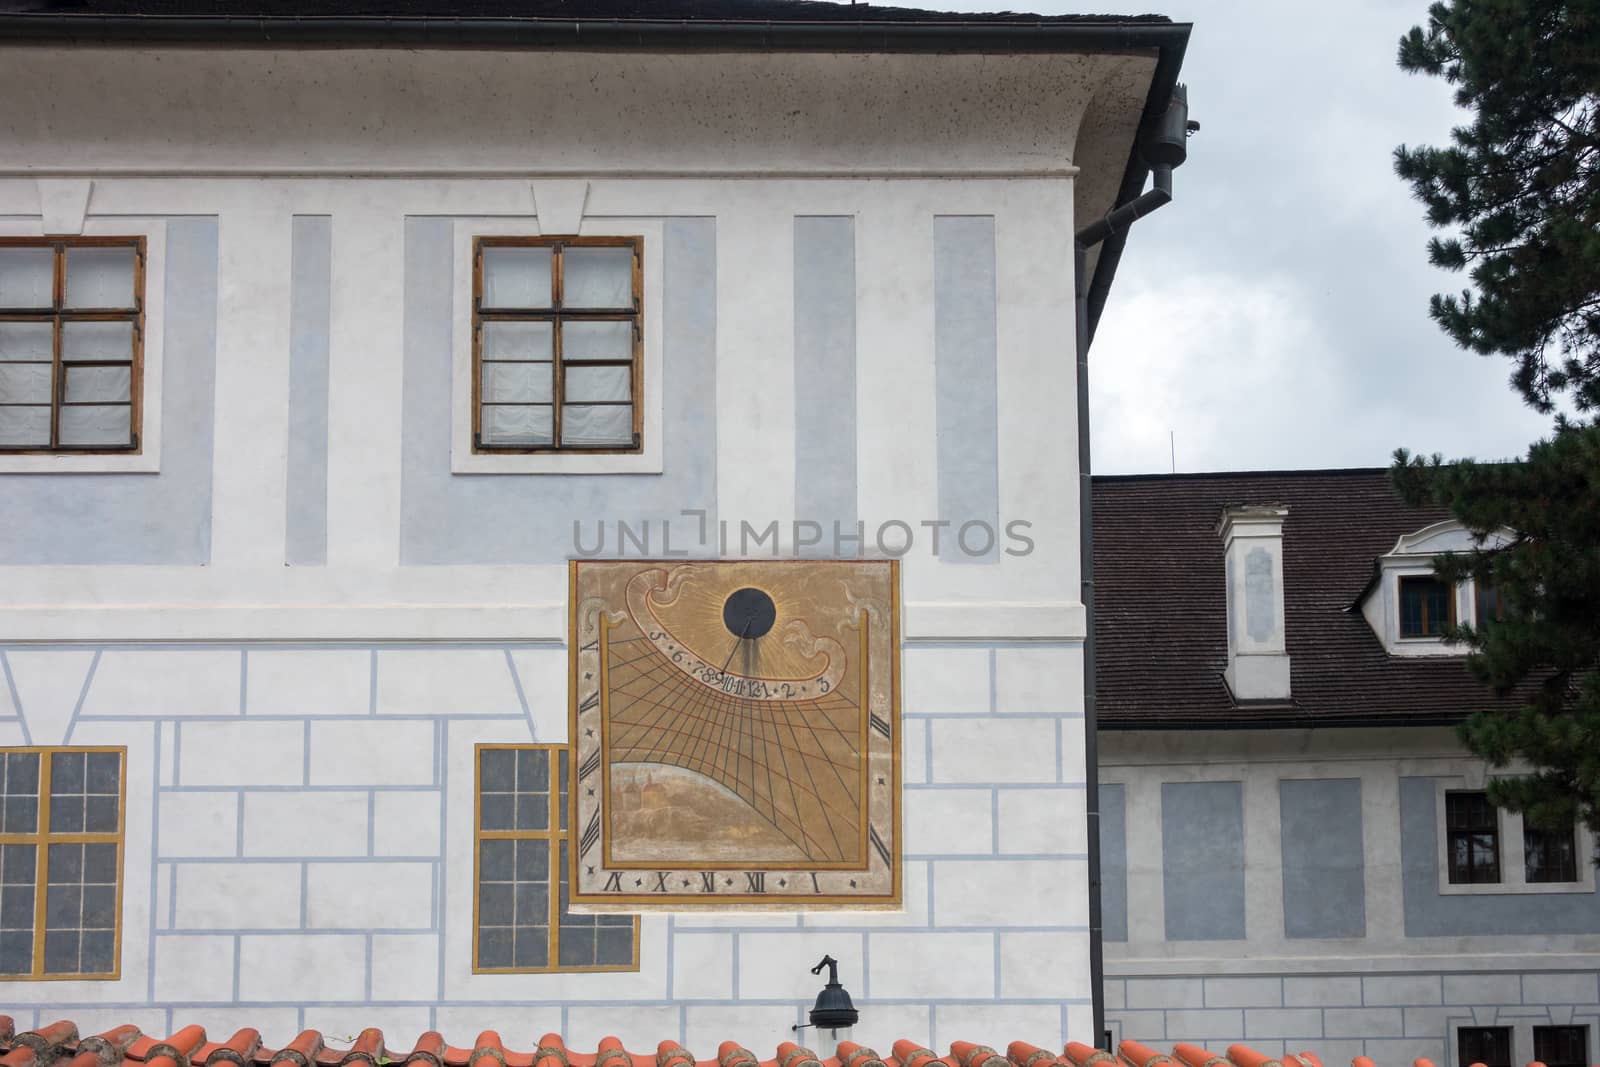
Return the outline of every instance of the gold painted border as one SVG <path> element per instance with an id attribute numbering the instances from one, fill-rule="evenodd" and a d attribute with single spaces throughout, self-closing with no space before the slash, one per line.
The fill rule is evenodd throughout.
<path id="1" fill-rule="evenodd" d="M 127 750 L 125 746 L 7 746 L 0 749 L 0 753 L 35 754 L 40 755 L 39 808 L 36 831 L 30 834 L 0 833 L 0 845 L 32 845 L 36 846 L 34 935 L 32 973 L 0 975 L 0 981 L 120 981 L 127 802 Z M 49 844 L 114 843 L 117 847 L 116 900 L 113 933 L 113 970 L 103 973 L 44 974 L 43 969 Z M 49 830 L 49 792 L 52 756 L 56 754 L 116 753 L 120 757 L 119 778 L 119 828 L 114 832 L 51 834 Z"/>
<path id="2" fill-rule="evenodd" d="M 574 755 L 569 803 L 569 904 L 594 912 L 630 910 L 651 911 L 747 911 L 796 912 L 808 910 L 895 910 L 904 904 L 902 795 L 903 791 L 903 732 L 901 681 L 901 571 L 898 559 L 836 559 L 712 560 L 685 558 L 669 560 L 597 557 L 569 560 L 569 734 Z M 686 562 L 786 564 L 829 563 L 887 564 L 889 571 L 890 594 L 889 657 L 890 668 L 891 788 L 889 819 L 892 830 L 889 893 L 813 894 L 787 893 L 692 895 L 581 892 L 576 837 L 582 833 L 578 818 L 576 756 L 578 736 L 578 572 L 580 565 L 611 563 L 680 565 Z M 852 869 L 834 866 L 766 867 L 755 864 L 669 868 L 658 865 L 641 869 L 679 873 L 715 869 L 806 875 L 813 871 Z M 863 707 L 863 724 L 870 742 L 870 707 Z M 870 868 L 870 844 L 863 838 Z"/>

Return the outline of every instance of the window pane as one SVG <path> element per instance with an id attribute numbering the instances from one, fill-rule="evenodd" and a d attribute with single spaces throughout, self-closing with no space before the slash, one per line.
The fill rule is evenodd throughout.
<path id="1" fill-rule="evenodd" d="M 124 402 L 131 399 L 131 367 L 91 367 L 67 367 L 66 373 L 65 402 L 70 403 L 93 402 L 97 401 Z"/>
<path id="2" fill-rule="evenodd" d="M 548 361 L 553 359 L 553 323 L 544 321 L 528 322 L 508 322 L 492 321 L 483 323 L 481 329 L 481 357 L 487 360 L 539 360 Z"/>
<path id="3" fill-rule="evenodd" d="M 45 937 L 44 969 L 46 974 L 76 974 L 81 973 L 79 960 L 80 934 L 76 929 L 47 929 Z"/>
<path id="4" fill-rule="evenodd" d="M 568 321 L 563 323 L 562 350 L 563 361 L 602 360 L 631 360 L 633 355 L 633 325 L 627 321 Z"/>
<path id="5" fill-rule="evenodd" d="M 53 324 L 49 322 L 0 322 L 0 361 L 51 361 L 53 357 Z"/>
<path id="6" fill-rule="evenodd" d="M 553 408 L 549 406 L 499 406 L 483 405 L 481 421 L 481 439 L 485 445 L 522 447 L 553 444 Z"/>
<path id="7" fill-rule="evenodd" d="M 632 445 L 632 405 L 597 406 L 569 405 L 563 407 L 562 444 L 570 446 L 597 445 Z"/>
<path id="8" fill-rule="evenodd" d="M 131 407 L 124 405 L 108 406 L 65 407 L 61 410 L 59 426 L 60 443 L 67 446 L 126 445 L 131 442 Z"/>
<path id="9" fill-rule="evenodd" d="M 0 832 L 9 833 L 32 833 L 37 831 L 38 808 L 39 802 L 35 796 L 7 796 L 3 802 L 3 812 L 0 812 Z"/>
<path id="10" fill-rule="evenodd" d="M 508 749 L 485 749 L 480 752 L 480 789 L 485 792 L 496 792 L 509 793 L 515 791 L 515 751 Z"/>
<path id="11" fill-rule="evenodd" d="M 552 252 L 549 247 L 485 247 L 482 252 L 482 306 L 486 308 L 543 308 L 551 306 L 553 293 L 551 268 Z"/>
<path id="12" fill-rule="evenodd" d="M 34 921 L 34 887 L 30 885 L 12 885 L 0 887 L 0 930 L 32 930 Z"/>
<path id="13" fill-rule="evenodd" d="M 549 800 L 547 794 L 524 794 L 516 796 L 516 830 L 543 830 L 548 828 L 549 816 Z"/>
<path id="14" fill-rule="evenodd" d="M 1498 591 L 1493 584 L 1480 580 L 1475 583 L 1475 624 L 1481 628 L 1486 622 L 1499 621 L 1501 610 Z"/>
<path id="15" fill-rule="evenodd" d="M 134 304 L 134 287 L 136 252 L 132 246 L 117 247 L 80 247 L 67 249 L 66 306 L 70 308 L 131 308 Z"/>
<path id="16" fill-rule="evenodd" d="M 627 247 L 597 248 L 568 247 L 564 252 L 563 281 L 563 306 L 567 308 L 633 308 L 633 250 Z"/>
<path id="17" fill-rule="evenodd" d="M 1401 637 L 1422 637 L 1439 636 L 1451 619 L 1451 601 L 1454 591 L 1444 583 L 1430 577 L 1420 576 L 1410 576 L 1399 579 Z"/>
<path id="18" fill-rule="evenodd" d="M 1462 1067 L 1476 1063 L 1482 1063 L 1489 1067 L 1510 1067 L 1510 1027 L 1463 1027 L 1458 1030 L 1458 1058 Z"/>
<path id="19" fill-rule="evenodd" d="M 1524 836 L 1526 881 L 1530 883 L 1557 883 L 1577 881 L 1576 848 L 1575 832 L 1571 829 L 1564 831 L 1547 831 L 1525 826 Z"/>
<path id="20" fill-rule="evenodd" d="M 509 883 L 497 883 L 483 882 L 480 886 L 478 908 L 478 922 L 484 926 L 502 926 L 511 925 L 514 917 L 514 886 Z"/>
<path id="21" fill-rule="evenodd" d="M 115 940 L 113 930 L 88 930 L 82 936 L 80 962 L 83 974 L 89 975 L 110 973 L 113 969 Z"/>
<path id="22" fill-rule="evenodd" d="M 50 407 L 0 408 L 0 446 L 35 446 L 48 447 L 50 439 Z"/>
<path id="23" fill-rule="evenodd" d="M 540 749 L 521 749 L 516 751 L 517 790 L 524 793 L 547 794 L 549 779 L 549 751 Z"/>
<path id="24" fill-rule="evenodd" d="M 1448 825 L 1450 829 L 1469 830 L 1497 829 L 1497 821 L 1494 808 L 1489 802 L 1485 792 L 1451 792 L 1446 795 Z"/>
<path id="25" fill-rule="evenodd" d="M 540 968 L 547 967 L 549 963 L 549 935 L 547 925 L 538 927 L 516 927 L 513 957 L 513 966 L 520 968 Z"/>
<path id="26" fill-rule="evenodd" d="M 608 401 L 627 401 L 631 399 L 631 366 L 572 366 L 565 369 L 565 388 L 564 399 L 569 402 Z"/>
<path id="27" fill-rule="evenodd" d="M 622 917 L 625 924 L 597 929 L 597 964 L 603 966 L 624 967 L 634 964 L 634 934 L 632 920 Z"/>
<path id="28" fill-rule="evenodd" d="M 113 752 L 91 752 L 86 754 L 85 767 L 85 792 L 91 794 L 116 795 L 120 793 L 120 754 Z"/>
<path id="29" fill-rule="evenodd" d="M 49 308 L 53 306 L 53 273 L 54 250 L 47 247 L 0 247 L 0 308 L 26 309 Z"/>
<path id="30" fill-rule="evenodd" d="M 520 840 L 516 843 L 516 881 L 520 883 L 547 883 L 550 877 L 550 853 L 549 842 L 545 840 Z"/>
<path id="31" fill-rule="evenodd" d="M 595 930 L 591 928 L 570 927 L 564 924 L 560 932 L 559 955 L 561 965 L 571 967 L 592 967 L 595 962 Z"/>
<path id="32" fill-rule="evenodd" d="M 510 403 L 552 403 L 552 364 L 547 362 L 502 363 L 484 362 L 482 369 L 481 391 L 483 402 Z"/>
<path id="33" fill-rule="evenodd" d="M 33 885 L 36 872 L 36 847 L 32 845 L 0 845 L 0 883 L 7 885 Z"/>
<path id="34" fill-rule="evenodd" d="M 516 886 L 514 907 L 516 924 L 525 926 L 532 925 L 548 925 L 550 903 L 548 883 L 525 883 Z"/>
<path id="35" fill-rule="evenodd" d="M 27 931 L 0 931 L 0 974 L 29 974 L 32 970 L 32 954 L 33 938 L 31 929 Z"/>
<path id="36" fill-rule="evenodd" d="M 1535 1060 L 1549 1067 L 1581 1067 L 1588 1062 L 1588 1027 L 1580 1025 L 1574 1026 L 1533 1027 Z"/>
<path id="37" fill-rule="evenodd" d="M 129 322 L 67 322 L 63 326 L 62 360 L 132 360 L 133 323 Z"/>
<path id="38" fill-rule="evenodd" d="M 512 964 L 512 930 L 507 927 L 484 927 L 480 929 L 478 943 L 478 965 L 482 968 L 509 968 Z"/>
<path id="39" fill-rule="evenodd" d="M 52 366 L 48 363 L 0 363 L 0 404 L 49 404 L 51 400 Z"/>

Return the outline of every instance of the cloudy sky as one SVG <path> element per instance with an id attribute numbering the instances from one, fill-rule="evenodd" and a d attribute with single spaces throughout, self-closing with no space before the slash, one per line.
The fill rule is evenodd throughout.
<path id="1" fill-rule="evenodd" d="M 1179 471 L 1385 466 L 1394 447 L 1487 459 L 1514 456 L 1548 429 L 1549 420 L 1524 407 L 1507 385 L 1510 363 L 1459 351 L 1427 316 L 1428 295 L 1460 288 L 1464 279 L 1428 265 L 1422 208 L 1392 171 L 1391 152 L 1398 143 L 1441 143 L 1459 117 L 1441 80 L 1402 73 L 1394 63 L 1398 37 L 1424 17 L 1426 0 L 1345 0 L 1330 6 L 1298 0 L 1158 0 L 994 4 L 956 0 L 938 5 L 967 11 L 1027 8 L 1050 14 L 1089 10 L 1134 13 L 1152 10 L 1195 25 L 1181 76 L 1188 86 L 1191 114 L 1204 128 L 1189 141 L 1189 160 L 1175 175 L 1175 201 L 1135 226 L 1091 354 L 1094 465 L 1097 473 L 1167 472 L 1171 432 Z"/>

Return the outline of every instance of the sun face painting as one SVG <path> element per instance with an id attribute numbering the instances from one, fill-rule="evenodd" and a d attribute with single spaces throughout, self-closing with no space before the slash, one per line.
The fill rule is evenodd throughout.
<path id="1" fill-rule="evenodd" d="M 900 902 L 899 829 L 898 569 L 894 561 L 605 561 L 573 561 L 571 573 L 571 733 L 578 779 L 572 791 L 570 878 L 574 905 L 732 907 L 891 906 Z"/>

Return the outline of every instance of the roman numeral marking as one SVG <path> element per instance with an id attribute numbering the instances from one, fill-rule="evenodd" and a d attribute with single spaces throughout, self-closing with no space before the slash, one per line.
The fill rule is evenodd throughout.
<path id="1" fill-rule="evenodd" d="M 874 849 L 883 860 L 885 864 L 892 867 L 892 858 L 889 850 L 879 835 L 875 827 L 869 827 L 869 836 Z"/>
<path id="2" fill-rule="evenodd" d="M 656 872 L 656 880 L 655 885 L 651 888 L 655 892 L 667 892 L 667 887 L 666 883 L 667 877 L 667 872 Z"/>
<path id="3" fill-rule="evenodd" d="M 810 872 L 810 877 L 814 893 L 820 894 L 820 887 L 817 874 L 814 872 Z"/>
<path id="4" fill-rule="evenodd" d="M 579 766 L 579 775 L 580 779 L 585 779 L 599 769 L 601 762 L 602 754 L 598 748 Z"/>
<path id="5" fill-rule="evenodd" d="M 884 737 L 888 739 L 892 737 L 890 725 L 886 720 L 876 714 L 871 714 L 869 717 L 870 726 Z"/>
<path id="6" fill-rule="evenodd" d="M 579 650 L 582 652 L 596 651 L 599 646 L 599 642 L 598 639 L 590 642 L 579 646 Z"/>
<path id="7" fill-rule="evenodd" d="M 702 892 L 712 893 L 716 893 L 716 877 L 715 872 L 702 872 Z"/>
<path id="8" fill-rule="evenodd" d="M 621 872 L 611 872 L 609 875 L 604 887 L 604 891 L 609 892 L 622 892 L 621 877 Z"/>
<path id="9" fill-rule="evenodd" d="M 747 884 L 747 891 L 754 893 L 761 893 L 765 892 L 765 872 L 746 872 Z"/>
<path id="10" fill-rule="evenodd" d="M 579 841 L 580 856 L 586 856 L 587 852 L 599 841 L 601 834 L 599 816 L 599 812 L 595 812 L 591 817 L 582 834 Z"/>
<path id="11" fill-rule="evenodd" d="M 599 702 L 599 693 L 597 692 L 584 699 L 580 704 L 578 711 L 582 714 L 592 710 L 598 706 Z"/>

